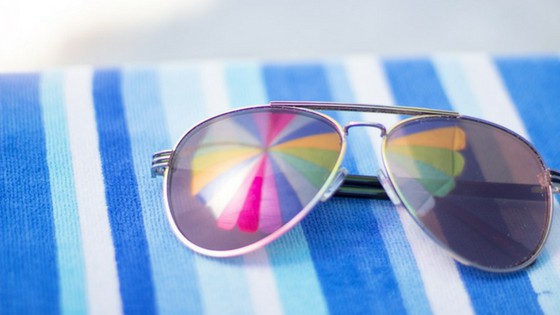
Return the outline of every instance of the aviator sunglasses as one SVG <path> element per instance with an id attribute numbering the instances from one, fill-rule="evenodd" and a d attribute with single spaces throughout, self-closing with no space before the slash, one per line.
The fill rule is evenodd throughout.
<path id="1" fill-rule="evenodd" d="M 152 176 L 164 175 L 164 195 L 169 221 L 177 237 L 193 251 L 218 258 L 244 254 L 262 247 L 282 235 L 304 218 L 318 202 L 326 201 L 332 196 L 389 199 L 398 207 L 404 208 L 424 231 L 459 262 L 485 270 L 501 272 L 518 270 L 531 264 L 542 249 L 551 225 L 554 193 L 559 193 L 560 173 L 546 168 L 541 157 L 529 142 L 510 130 L 487 121 L 461 115 L 455 112 L 408 107 L 314 102 L 272 102 L 268 105 L 236 109 L 205 120 L 188 131 L 172 149 L 155 153 L 152 162 Z M 353 175 L 340 166 L 346 150 L 346 137 L 350 128 L 369 127 L 380 129 L 382 165 L 376 176 Z M 342 126 L 318 110 L 354 111 L 404 115 L 411 116 L 387 130 L 382 124 L 356 122 Z"/>

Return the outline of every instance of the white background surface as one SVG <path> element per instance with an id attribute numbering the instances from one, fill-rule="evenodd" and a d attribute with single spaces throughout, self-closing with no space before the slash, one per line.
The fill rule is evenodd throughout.
<path id="1" fill-rule="evenodd" d="M 560 52 L 560 0 L 529 1 L 509 0 L 479 1 L 458 0 L 446 1 L 391 0 L 302 1 L 292 0 L 276 1 L 242 0 L 67 0 L 0 0 L 0 71 L 37 70 L 64 65 L 77 64 L 110 65 L 128 63 L 217 58 L 262 58 L 266 59 L 330 57 L 349 54 L 413 55 L 437 52 L 476 51 L 507 54 L 521 53 Z"/>

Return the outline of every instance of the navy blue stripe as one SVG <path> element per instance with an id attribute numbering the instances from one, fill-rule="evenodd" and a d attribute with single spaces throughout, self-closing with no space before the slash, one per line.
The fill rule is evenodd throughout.
<path id="1" fill-rule="evenodd" d="M 121 77 L 119 72 L 115 70 L 104 70 L 95 72 L 93 84 L 93 92 L 99 141 L 99 145 L 105 185 L 105 192 L 115 250 L 123 307 L 125 314 L 154 314 L 156 310 L 149 254 L 145 233 L 137 182 L 134 171 L 129 134 L 122 101 L 121 88 Z"/>
<path id="2" fill-rule="evenodd" d="M 542 155 L 547 165 L 556 169 L 560 169 L 560 111 L 560 59 L 556 57 L 542 57 L 537 59 L 497 59 L 496 63 L 510 95 L 517 107 L 519 114 L 522 118 L 533 143 Z"/>
<path id="3" fill-rule="evenodd" d="M 56 314 L 60 312 L 59 299 L 59 288 L 56 249 L 48 166 L 46 160 L 46 146 L 39 95 L 39 79 L 37 75 L 0 76 L 0 225 L 0 314 Z"/>
<path id="4" fill-rule="evenodd" d="M 337 314 L 348 313 L 362 314 L 379 313 L 404 313 L 405 309 L 391 265 L 374 217 L 370 211 L 372 204 L 368 201 L 335 198 L 327 203 L 319 205 L 301 222 L 320 283 L 331 313 Z M 269 100 L 332 100 L 325 71 L 321 66 L 269 66 L 264 67 L 265 82 Z"/>
<path id="5" fill-rule="evenodd" d="M 535 293 L 526 272 L 522 271 L 512 274 L 493 274 L 458 264 L 459 271 L 471 298 L 472 305 L 478 313 L 484 313 L 495 314 L 499 313 L 516 314 L 523 314 L 541 312 L 540 307 Z M 385 68 L 395 100 L 400 104 L 427 107 L 452 111 L 452 107 L 444 91 L 431 62 L 425 58 L 417 60 L 388 60 L 384 62 Z"/>

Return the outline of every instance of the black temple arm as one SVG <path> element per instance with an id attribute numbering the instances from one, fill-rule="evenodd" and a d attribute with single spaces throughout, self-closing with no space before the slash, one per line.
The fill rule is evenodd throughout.
<path id="1" fill-rule="evenodd" d="M 551 181 L 551 183 L 554 189 L 553 191 L 556 193 L 559 193 L 560 191 L 560 172 L 555 170 L 549 170 Z"/>
<path id="2" fill-rule="evenodd" d="M 374 199 L 389 199 L 377 177 L 373 176 L 357 175 L 347 175 L 345 179 L 338 189 L 335 193 L 335 196 L 342 197 L 367 198 Z"/>
<path id="3" fill-rule="evenodd" d="M 466 196 L 471 196 L 479 198 L 495 198 L 527 200 L 540 199 L 542 192 L 542 186 L 529 184 L 483 182 L 462 180 L 455 189 L 454 194 Z M 347 175 L 345 179 L 334 195 L 340 197 L 347 197 L 377 199 L 389 199 L 383 187 L 378 178 L 374 176 L 354 175 Z M 560 172 L 556 171 L 550 170 L 551 183 L 553 187 L 553 192 L 560 193 Z"/>

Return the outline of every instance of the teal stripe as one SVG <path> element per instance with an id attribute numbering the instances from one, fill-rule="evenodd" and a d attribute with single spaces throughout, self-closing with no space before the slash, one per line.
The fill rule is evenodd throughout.
<path id="1" fill-rule="evenodd" d="M 475 117 L 482 117 L 482 111 L 481 111 L 476 97 L 470 89 L 465 73 L 464 75 L 463 67 L 459 61 L 455 58 L 444 56 L 433 58 L 433 64 L 442 85 L 447 95 L 455 110 L 464 115 L 469 115 Z"/>
<path id="2" fill-rule="evenodd" d="M 240 257 L 227 259 L 222 258 L 216 259 L 194 254 L 199 280 L 199 286 L 205 312 L 209 314 L 250 314 L 252 310 L 249 289 L 247 285 L 243 270 L 243 261 Z M 201 120 L 206 119 L 207 111 L 205 107 L 204 96 L 199 74 L 200 69 L 187 66 L 175 65 L 173 67 L 163 68 L 160 72 L 160 83 L 165 116 L 164 121 L 166 122 L 169 133 L 173 141 L 179 140 L 179 137 Z M 210 93 L 213 91 L 204 91 Z"/>
<path id="3" fill-rule="evenodd" d="M 266 248 L 273 271 L 283 308 L 286 314 L 325 314 L 327 309 L 309 251 L 306 240 L 300 225 L 297 225 L 285 235 L 270 244 Z M 261 70 L 258 64 L 247 64 L 230 65 L 226 70 L 226 77 L 229 95 L 231 103 L 234 107 L 240 107 L 248 105 L 268 103 L 264 86 Z"/>
<path id="4" fill-rule="evenodd" d="M 331 61 L 325 65 L 329 83 L 331 87 L 331 93 L 334 100 L 338 102 L 355 102 L 354 94 L 351 87 L 346 75 L 346 71 L 343 64 L 339 61 Z"/>
<path id="5" fill-rule="evenodd" d="M 282 303 L 283 308 L 286 314 L 326 314 L 328 309 L 321 288 L 301 225 L 298 224 L 284 235 L 267 246 L 267 250 L 276 280 L 278 290 Z"/>
<path id="6" fill-rule="evenodd" d="M 206 313 L 219 315 L 224 314 L 253 314 L 252 306 L 249 287 L 248 287 L 243 268 L 243 260 L 241 257 L 229 258 L 214 258 L 197 255 L 197 264 L 200 280 L 200 287 Z"/>
<path id="7" fill-rule="evenodd" d="M 125 70 L 123 74 L 122 90 L 126 119 L 128 123 L 134 168 L 139 187 L 143 187 L 139 192 L 146 234 L 150 255 L 157 306 L 157 310 L 162 314 L 192 314 L 201 313 L 200 295 L 194 260 L 193 253 L 182 245 L 173 234 L 168 224 L 162 200 L 161 178 L 152 179 L 150 173 L 151 153 L 170 147 L 160 100 L 157 73 L 152 70 L 134 68 Z"/>
<path id="8" fill-rule="evenodd" d="M 159 74 L 160 78 L 161 99 L 164 118 L 166 123 L 170 141 L 174 145 L 186 131 L 202 120 L 208 118 L 204 106 L 205 101 L 202 91 L 202 87 L 197 69 L 190 66 L 175 65 L 167 67 L 162 67 Z"/>
<path id="9" fill-rule="evenodd" d="M 266 92 L 264 89 L 259 65 L 255 63 L 239 63 L 227 66 L 225 70 L 226 82 L 230 103 L 232 107 L 243 107 L 251 105 L 260 105 L 268 103 Z"/>
<path id="10" fill-rule="evenodd" d="M 387 201 L 373 201 L 372 212 L 378 224 L 393 270 L 397 279 L 400 292 L 407 312 L 411 314 L 427 314 L 431 312 L 430 306 L 415 258 L 409 244 L 399 216 L 391 202 Z M 353 156 L 359 173 L 365 175 L 375 175 L 381 166 L 374 151 L 367 144 L 372 142 L 364 128 L 355 128 L 348 137 L 348 149 L 347 156 Z M 355 102 L 344 68 L 340 63 L 329 63 L 326 68 L 329 81 L 334 101 L 345 102 Z M 357 113 L 341 113 L 337 116 L 346 121 L 364 121 L 364 115 Z"/>
<path id="11" fill-rule="evenodd" d="M 46 142 L 46 152 L 51 188 L 51 193 L 57 250 L 60 288 L 60 306 L 62 314 L 87 314 L 87 303 L 83 252 L 77 202 L 74 186 L 74 179 L 66 116 L 64 109 L 63 74 L 58 72 L 48 72 L 42 75 L 40 93 Z"/>

